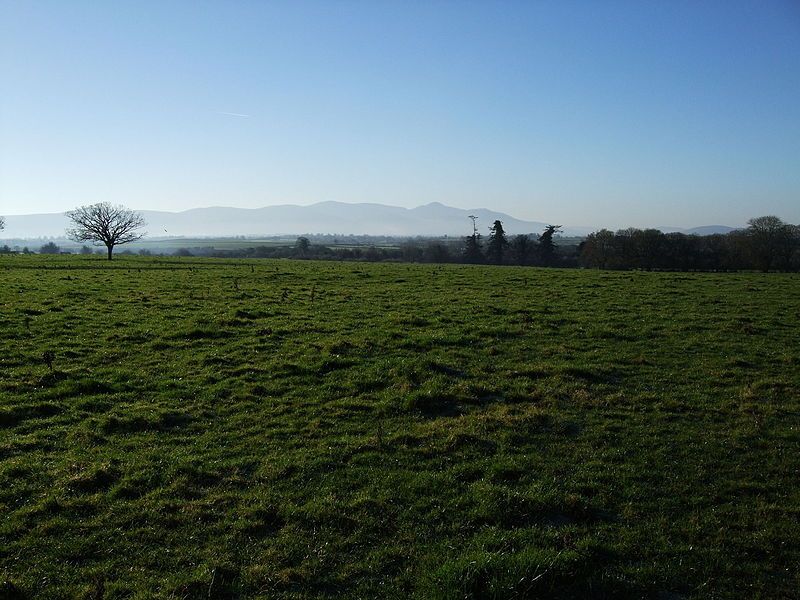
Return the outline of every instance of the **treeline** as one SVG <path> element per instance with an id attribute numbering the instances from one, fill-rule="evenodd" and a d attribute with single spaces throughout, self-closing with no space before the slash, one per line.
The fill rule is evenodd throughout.
<path id="1" fill-rule="evenodd" d="M 800 271 L 800 226 L 786 223 L 776 216 L 764 216 L 748 220 L 748 227 L 725 234 L 691 235 L 680 233 L 664 233 L 658 230 L 630 228 L 614 232 L 604 229 L 591 234 L 581 241 L 561 238 L 559 225 L 548 225 L 541 234 L 506 235 L 501 221 L 495 221 L 485 237 L 479 234 L 474 220 L 472 235 L 453 239 L 408 238 L 404 239 L 360 236 L 321 236 L 299 237 L 294 244 L 272 244 L 223 249 L 211 246 L 184 248 L 168 251 L 170 255 L 228 258 L 289 258 L 298 259 L 490 264 L 578 268 L 707 271 L 754 270 Z M 51 241 L 39 248 L 41 254 L 68 253 Z M 139 249 L 138 255 L 167 254 L 156 250 Z M 13 250 L 5 245 L 0 252 L 30 253 L 29 249 Z M 82 255 L 98 251 L 88 245 L 77 250 Z M 119 254 L 134 254 L 128 250 Z"/>
<path id="2" fill-rule="evenodd" d="M 340 247 L 311 242 L 308 237 L 299 237 L 293 246 L 262 246 L 224 250 L 211 247 L 186 249 L 182 248 L 174 253 L 179 256 L 203 256 L 229 258 L 293 258 L 297 259 L 383 261 L 431 263 L 463 263 L 577 268 L 708 271 L 757 270 L 800 271 L 800 226 L 789 224 L 774 216 L 751 218 L 746 229 L 704 236 L 679 233 L 664 233 L 658 230 L 630 228 L 613 232 L 605 229 L 591 234 L 579 243 L 569 243 L 558 235 L 560 226 L 550 225 L 540 234 L 506 236 L 500 221 L 495 221 L 485 239 L 474 228 L 472 235 L 453 240 L 409 239 L 392 246 L 365 245 Z"/>
<path id="3" fill-rule="evenodd" d="M 579 259 L 582 266 L 604 269 L 618 269 L 723 271 L 727 270 L 800 271 L 800 226 L 786 223 L 774 216 L 765 216 L 749 220 L 747 229 L 736 230 L 729 233 L 700 236 L 677 233 L 663 233 L 654 229 L 627 229 L 614 232 L 603 230 L 591 234 L 579 246 Z"/>
<path id="4" fill-rule="evenodd" d="M 441 239 L 411 238 L 400 241 L 387 239 L 386 242 L 395 241 L 394 245 L 380 246 L 376 245 L 330 246 L 323 243 L 312 243 L 308 237 L 299 237 L 293 246 L 264 245 L 246 248 L 218 249 L 213 247 L 181 248 L 173 253 L 178 256 L 200 256 L 224 258 L 286 258 L 328 260 L 355 260 L 377 262 L 386 261 L 436 263 L 511 264 L 538 266 L 577 266 L 576 253 L 577 246 L 557 245 L 556 240 L 560 226 L 548 226 L 541 235 L 517 235 L 511 241 L 507 240 L 500 221 L 496 221 L 486 239 L 477 233 L 460 239 Z M 313 241 L 320 242 L 316 235 Z"/>
<path id="5" fill-rule="evenodd" d="M 680 233 L 664 233 L 658 230 L 629 228 L 615 232 L 603 230 L 593 233 L 580 243 L 569 244 L 558 236 L 560 226 L 550 225 L 539 235 L 516 235 L 508 239 L 500 221 L 495 221 L 485 239 L 473 228 L 473 234 L 456 241 L 426 240 L 408 240 L 397 247 L 333 248 L 322 245 L 312 245 L 307 238 L 299 238 L 294 248 L 261 247 L 223 254 L 251 257 L 265 256 L 343 260 L 392 261 L 440 263 L 505 264 L 533 266 L 689 271 L 773 270 L 778 271 L 800 271 L 800 226 L 786 223 L 776 216 L 764 216 L 749 220 L 747 228 L 725 234 L 691 235 Z"/>

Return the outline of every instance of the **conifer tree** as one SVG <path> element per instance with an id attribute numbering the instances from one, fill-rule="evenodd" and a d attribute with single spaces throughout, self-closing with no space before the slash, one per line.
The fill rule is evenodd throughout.
<path id="1" fill-rule="evenodd" d="M 487 249 L 487 258 L 490 263 L 497 264 L 502 264 L 504 256 L 508 244 L 501 220 L 496 220 L 490 230 L 490 234 Z"/>

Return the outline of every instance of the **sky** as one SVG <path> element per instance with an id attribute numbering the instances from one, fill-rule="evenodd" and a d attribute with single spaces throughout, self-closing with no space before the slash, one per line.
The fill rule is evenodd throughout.
<path id="1" fill-rule="evenodd" d="M 0 215 L 58 212 L 104 200 L 138 209 L 178 211 L 203 206 L 261 207 L 276 204 L 310 204 L 322 201 L 367 202 L 413 207 L 435 201 L 462 208 L 487 207 L 524 219 L 580 226 L 610 227 L 743 225 L 749 218 L 769 213 L 800 224 L 800 1 L 722 1 L 473 1 L 193 1 L 81 2 L 0 0 Z"/>

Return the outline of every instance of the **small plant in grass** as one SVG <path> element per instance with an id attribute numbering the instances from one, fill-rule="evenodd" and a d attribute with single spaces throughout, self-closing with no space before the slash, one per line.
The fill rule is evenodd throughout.
<path id="1" fill-rule="evenodd" d="M 25 596 L 21 590 L 9 580 L 3 580 L 0 584 L 0 598 L 6 599 L 7 598 L 11 600 L 19 598 L 20 599 L 24 598 Z"/>
<path id="2" fill-rule="evenodd" d="M 384 428 L 383 419 L 379 418 L 377 425 L 376 436 L 376 444 L 378 449 L 382 451 L 384 444 Z"/>
<path id="3" fill-rule="evenodd" d="M 55 359 L 55 354 L 52 350 L 48 350 L 43 352 L 42 356 L 42 360 L 48 367 L 50 371 L 53 371 L 53 363 Z"/>

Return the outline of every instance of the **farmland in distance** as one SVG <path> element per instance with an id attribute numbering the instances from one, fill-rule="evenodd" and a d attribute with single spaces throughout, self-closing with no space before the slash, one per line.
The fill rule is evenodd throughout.
<path id="1" fill-rule="evenodd" d="M 109 263 L 96 257 L 6 256 L 0 260 L 0 579 L 8 597 L 528 598 L 641 597 L 667 598 L 792 597 L 800 587 L 800 278 L 797 274 L 609 272 L 505 267 L 120 257 Z"/>

